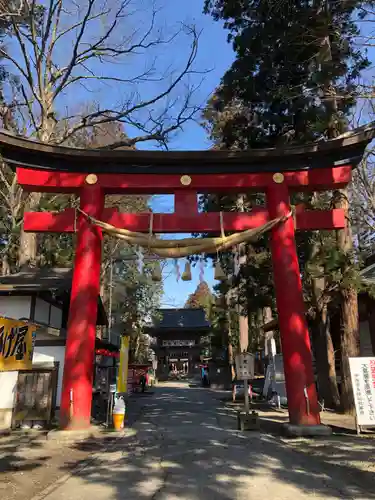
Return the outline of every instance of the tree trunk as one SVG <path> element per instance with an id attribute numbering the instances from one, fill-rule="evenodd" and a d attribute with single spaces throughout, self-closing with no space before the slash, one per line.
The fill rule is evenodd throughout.
<path id="1" fill-rule="evenodd" d="M 338 389 L 336 369 L 336 363 L 335 352 L 333 344 L 330 329 L 329 327 L 326 331 L 327 348 L 326 346 L 328 361 L 328 378 L 329 382 L 330 394 L 332 398 L 332 406 L 337 409 L 340 405 L 340 394 Z M 330 325 L 329 317 L 328 319 L 328 324 Z"/>
<path id="2" fill-rule="evenodd" d="M 22 227 L 20 234 L 20 241 L 18 262 L 18 266 L 20 269 L 30 267 L 37 267 L 37 233 L 26 233 Z"/>
<path id="3" fill-rule="evenodd" d="M 140 345 L 140 336 L 138 331 L 136 334 L 135 342 L 134 357 L 136 362 L 138 362 L 139 357 Z"/>
<path id="4" fill-rule="evenodd" d="M 10 275 L 11 273 L 11 272 L 8 253 L 5 253 L 2 262 L 2 274 L 3 276 Z"/>
<path id="5" fill-rule="evenodd" d="M 326 303 L 322 308 L 316 312 L 315 331 L 313 336 L 316 365 L 317 369 L 318 387 L 319 398 L 323 401 L 325 406 L 334 409 L 340 407 L 340 398 L 337 383 L 335 364 L 335 354 L 330 329 L 330 320 Z"/>
<path id="6" fill-rule="evenodd" d="M 226 311 L 227 329 L 226 327 L 227 335 L 228 357 L 228 361 L 230 369 L 231 375 L 231 379 L 232 381 L 236 378 L 235 367 L 234 353 L 233 346 L 231 340 L 232 330 L 231 326 L 230 303 L 230 293 L 228 292 L 224 297 L 224 303 L 226 307 Z"/>
<path id="7" fill-rule="evenodd" d="M 56 126 L 56 122 L 54 118 L 53 105 L 53 93 L 43 88 L 43 103 L 41 117 L 41 126 L 37 134 L 37 139 L 42 142 L 47 144 L 53 142 L 53 136 Z M 20 236 L 20 241 L 18 261 L 18 267 L 35 267 L 39 264 L 38 257 L 38 252 L 37 233 L 26 233 L 24 230 L 22 225 Z M 36 211 L 39 207 L 42 196 L 42 193 L 34 192 L 29 195 L 25 205 L 25 211 Z"/>
<path id="8" fill-rule="evenodd" d="M 38 263 L 37 260 L 37 254 L 38 250 L 37 245 L 37 233 L 26 233 L 24 230 L 22 225 L 20 236 L 20 240 L 18 258 L 18 268 L 32 267 L 36 267 Z M 34 211 L 38 209 L 40 203 L 41 197 L 41 193 L 33 193 L 29 195 L 29 196 L 27 201 L 25 205 L 25 211 Z"/>
<path id="9" fill-rule="evenodd" d="M 357 292 L 353 287 L 349 287 L 341 292 L 341 297 L 341 373 L 341 400 L 343 410 L 348 413 L 353 414 L 355 410 L 353 390 L 351 380 L 349 362 L 349 357 L 355 357 L 359 356 L 359 339 L 358 316 L 358 299 Z"/>
<path id="10" fill-rule="evenodd" d="M 342 407 L 345 412 L 352 413 L 355 411 L 353 392 L 351 381 L 349 363 L 349 357 L 356 357 L 360 355 L 359 346 L 359 326 L 358 303 L 358 296 L 357 291 L 353 285 L 349 284 L 340 291 L 341 311 L 341 399 Z M 346 266 L 343 270 L 343 274 L 347 271 L 350 265 L 350 254 L 353 249 L 351 226 L 349 218 L 349 202 L 347 189 L 334 191 L 334 207 L 344 209 L 346 213 L 346 228 L 337 231 L 337 244 L 338 248 L 348 259 Z"/>
<path id="11" fill-rule="evenodd" d="M 359 355 L 358 301 L 357 292 L 353 286 L 347 285 L 346 289 L 340 290 L 341 308 L 341 376 L 342 380 L 341 401 L 344 411 L 352 413 L 354 410 L 354 402 L 350 374 L 348 357 Z M 338 108 L 336 91 L 328 70 L 326 80 L 323 85 L 323 91 L 326 108 L 329 114 L 329 121 L 327 127 L 327 135 L 330 140 L 345 131 L 341 129 L 338 114 Z M 336 190 L 333 195 L 333 203 L 335 208 L 341 208 L 345 210 L 347 215 L 346 219 L 346 228 L 337 231 L 337 243 L 338 249 L 349 257 L 353 247 L 350 221 L 348 216 L 349 212 L 348 189 Z M 321 49 L 318 55 L 318 61 L 324 66 L 325 63 L 332 64 L 332 55 L 330 39 L 330 34 L 328 29 L 329 23 L 326 23 L 327 30 L 320 42 Z M 321 2 L 318 0 L 314 3 L 318 8 L 317 14 L 320 14 L 324 9 L 328 22 L 330 14 L 328 2 Z M 342 269 L 344 274 L 346 269 Z"/>
<path id="12" fill-rule="evenodd" d="M 324 264 L 319 267 L 320 277 L 312 278 L 312 293 L 315 311 L 315 318 L 312 338 L 316 364 L 318 384 L 318 390 L 319 398 L 323 400 L 325 405 L 330 408 L 337 408 L 340 404 L 340 397 L 337 384 L 335 361 L 335 356 L 330 327 L 330 319 L 328 311 L 328 299 L 325 295 L 326 282 Z M 319 242 L 314 238 L 311 257 L 313 260 L 317 255 L 319 251 Z"/>

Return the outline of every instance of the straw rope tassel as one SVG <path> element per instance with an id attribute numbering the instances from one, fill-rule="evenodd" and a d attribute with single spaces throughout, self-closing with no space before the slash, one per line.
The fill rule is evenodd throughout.
<path id="1" fill-rule="evenodd" d="M 182 281 L 190 281 L 192 280 L 191 265 L 189 261 L 188 261 L 185 263 L 185 267 L 184 272 L 183 272 L 181 277 Z"/>
<path id="2" fill-rule="evenodd" d="M 270 221 L 259 227 L 246 230 L 240 233 L 235 233 L 231 235 L 217 238 L 205 238 L 201 239 L 193 238 L 188 238 L 180 240 L 161 240 L 149 235 L 134 232 L 124 229 L 119 229 L 107 223 L 98 220 L 91 217 L 80 209 L 77 209 L 82 213 L 94 224 L 101 228 L 105 232 L 125 241 L 132 245 L 138 245 L 148 249 L 152 253 L 163 258 L 172 258 L 176 259 L 186 257 L 190 255 L 205 253 L 216 253 L 227 250 L 236 245 L 247 242 L 254 241 L 277 225 L 285 221 L 292 216 L 292 210 L 286 215 Z"/>

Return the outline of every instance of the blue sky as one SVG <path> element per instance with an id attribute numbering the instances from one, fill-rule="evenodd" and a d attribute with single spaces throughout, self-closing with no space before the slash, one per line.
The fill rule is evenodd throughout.
<path id="1" fill-rule="evenodd" d="M 202 0 L 193 0 L 188 2 L 171 1 L 165 9 L 167 17 L 167 22 L 171 24 L 187 19 L 193 22 L 201 32 L 200 39 L 200 47 L 197 60 L 197 66 L 203 68 L 210 68 L 211 70 L 205 77 L 204 81 L 199 90 L 203 100 L 210 95 L 233 60 L 233 51 L 226 41 L 227 33 L 220 23 L 213 22 L 212 17 L 202 14 L 203 4 Z M 178 307 L 183 306 L 189 294 L 193 292 L 199 283 L 200 270 L 198 266 L 192 269 L 192 282 L 177 281 L 173 262 L 170 262 L 164 271 L 164 296 L 162 300 L 162 307 Z M 210 148 L 210 143 L 203 128 L 192 122 L 184 127 L 184 131 L 175 136 L 169 145 L 170 149 L 189 150 L 198 150 Z M 173 196 L 154 196 L 151 206 L 155 212 L 173 212 Z M 204 278 L 212 287 L 214 283 L 212 263 L 208 262 L 205 267 Z M 179 264 L 182 273 L 185 263 L 182 259 Z M 145 148 L 150 148 L 149 144 Z M 183 237 L 188 235 L 179 235 Z"/>
<path id="2" fill-rule="evenodd" d="M 183 307 L 188 297 L 196 288 L 200 281 L 201 275 L 201 265 L 191 266 L 192 280 L 188 282 L 177 279 L 175 261 L 171 260 L 166 262 L 163 268 L 163 278 L 164 292 L 161 304 L 163 308 Z M 173 211 L 174 205 L 173 195 L 159 195 L 154 197 L 151 203 L 152 209 L 156 212 L 167 213 Z M 213 267 L 211 261 L 207 261 L 204 265 L 204 271 L 203 278 L 211 287 L 215 284 Z M 179 259 L 178 264 L 180 274 L 182 274 L 186 263 L 186 259 Z M 175 236 L 176 238 L 189 237 L 188 233 Z M 168 235 L 167 238 L 173 238 L 174 235 Z"/>
<path id="3" fill-rule="evenodd" d="M 123 42 L 126 47 L 139 40 L 149 27 L 153 7 L 157 6 L 158 10 L 154 32 L 161 30 L 163 38 L 169 38 L 184 26 L 195 25 L 196 31 L 200 33 L 198 51 L 194 66 L 197 73 L 191 74 L 173 93 L 166 101 L 174 103 L 169 114 L 176 116 L 186 94 L 186 85 L 198 86 L 194 99 L 194 105 L 204 105 L 233 61 L 233 50 L 227 42 L 227 34 L 222 25 L 203 13 L 204 0 L 191 0 L 187 2 L 172 0 L 129 0 L 122 20 L 118 24 L 112 40 L 107 40 L 108 46 Z M 84 85 L 74 84 L 61 94 L 56 105 L 62 115 L 80 114 L 93 107 L 118 109 L 129 100 L 138 103 L 142 100 L 146 100 L 164 91 L 170 78 L 175 77 L 186 64 L 191 39 L 183 28 L 179 35 L 170 44 L 159 44 L 109 63 L 102 64 L 95 58 L 86 61 L 85 66 L 96 76 L 102 75 L 124 79 L 131 83 L 126 83 L 92 80 L 85 81 Z M 189 282 L 176 281 L 176 277 L 173 271 L 174 265 L 171 261 L 165 269 L 164 296 L 162 305 L 166 307 L 176 307 L 183 306 L 189 294 L 193 292 L 199 283 L 199 268 L 193 269 L 193 280 Z M 190 122 L 184 125 L 184 130 L 173 135 L 169 144 L 169 150 L 198 150 L 210 148 L 210 142 L 204 129 L 196 122 Z M 82 41 L 82 46 L 100 38 L 102 32 L 107 30 L 115 11 L 113 6 L 121 3 L 114 0 L 108 19 L 99 18 L 92 22 Z M 65 48 L 73 45 L 76 39 L 76 33 L 72 33 L 64 37 L 63 43 L 58 44 L 54 57 L 60 68 L 68 65 L 72 53 Z M 173 196 L 156 196 L 151 203 L 154 212 L 173 212 Z M 141 123 L 148 116 L 148 112 L 157 113 L 164 108 L 166 102 L 160 102 L 138 113 L 135 119 Z M 152 81 L 137 81 L 133 85 L 130 80 L 154 65 L 156 70 L 151 75 Z M 212 263 L 206 265 L 204 278 L 211 286 L 214 282 Z M 76 2 L 70 4 L 72 12 L 87 6 L 87 0 Z M 72 15 L 65 14 L 60 30 L 71 25 Z M 139 134 L 139 131 L 126 124 L 124 129 L 130 136 Z M 147 142 L 137 144 L 137 148 L 150 149 L 157 146 Z M 48 0 L 41 0 L 44 5 L 49 6 Z M 183 260 L 180 264 L 182 273 L 184 264 Z M 100 0 L 96 4 L 100 12 Z M 157 79 L 160 75 L 164 76 L 163 80 Z"/>
<path id="4" fill-rule="evenodd" d="M 214 22 L 212 17 L 202 13 L 204 0 L 190 0 L 186 2 L 171 0 L 129 0 L 123 17 L 118 23 L 112 39 L 107 40 L 109 46 L 127 46 L 148 31 L 152 5 L 157 3 L 158 11 L 155 31 L 161 30 L 166 38 L 171 37 L 183 25 L 194 25 L 200 34 L 198 53 L 194 67 L 198 72 L 190 75 L 188 81 L 183 82 L 164 103 L 156 103 L 134 117 L 140 123 L 149 116 L 149 112 L 157 114 L 163 111 L 166 104 L 172 102 L 170 114 L 176 116 L 185 97 L 187 84 L 200 86 L 194 96 L 195 104 L 204 105 L 233 61 L 234 55 L 231 47 L 227 42 L 227 33 L 223 28 L 222 23 Z M 96 58 L 85 61 L 85 68 L 94 79 L 74 84 L 60 94 L 55 105 L 61 116 L 81 116 L 83 110 L 104 109 L 121 109 L 129 102 L 137 103 L 150 98 L 165 90 L 167 83 L 185 66 L 189 51 L 189 44 L 191 40 L 184 29 L 170 44 L 157 44 L 136 54 L 124 55 L 121 59 L 110 62 Z M 194 291 L 199 282 L 199 269 L 193 269 L 193 280 L 188 282 L 177 281 L 173 271 L 173 263 L 169 263 L 165 271 L 165 276 L 163 306 L 183 306 L 188 295 Z M 168 145 L 170 150 L 203 150 L 210 147 L 210 142 L 204 129 L 196 121 L 184 125 L 184 130 L 173 136 Z M 82 41 L 82 48 L 99 39 L 107 30 L 115 11 L 114 5 L 120 5 L 120 0 L 97 0 L 96 5 L 101 15 L 101 5 L 112 5 L 108 17 L 99 16 L 92 22 Z M 53 58 L 55 67 L 68 67 L 76 34 L 70 32 L 57 45 Z M 151 203 L 154 212 L 171 212 L 173 208 L 173 196 L 155 196 Z M 60 25 L 61 30 L 72 25 L 73 16 L 68 8 Z M 72 11 L 87 6 L 87 0 L 72 1 L 66 0 Z M 8 48 L 16 60 L 22 61 L 21 53 L 14 40 Z M 213 267 L 207 263 L 204 278 L 211 286 L 213 283 Z M 155 66 L 155 71 L 151 71 L 151 80 L 143 81 L 134 77 Z M 361 27 L 364 35 L 373 36 L 373 23 L 363 23 Z M 97 81 L 96 76 L 116 77 L 124 82 Z M 373 83 L 373 65 L 364 76 L 368 82 Z M 156 147 L 146 142 L 137 144 L 138 148 L 149 149 Z M 125 130 L 131 136 L 138 132 L 126 123 Z M 374 60 L 374 48 L 369 48 L 369 57 Z M 49 0 L 40 0 L 44 5 L 49 6 Z M 75 76 L 81 72 L 83 68 L 76 68 Z M 367 120 L 368 112 L 361 113 Z M 185 262 L 180 262 L 181 272 Z"/>

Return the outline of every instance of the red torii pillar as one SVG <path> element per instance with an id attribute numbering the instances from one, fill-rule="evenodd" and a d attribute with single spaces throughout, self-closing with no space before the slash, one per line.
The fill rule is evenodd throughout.
<path id="1" fill-rule="evenodd" d="M 105 194 L 175 193 L 175 212 L 171 214 L 153 214 L 153 229 L 155 233 L 184 233 L 188 232 L 215 233 L 220 231 L 220 213 L 198 213 L 197 192 L 246 192 L 250 190 L 265 191 L 267 196 L 267 209 L 259 208 L 249 213 L 223 213 L 223 229 L 228 232 L 258 227 L 269 220 L 289 213 L 291 208 L 289 198 L 290 191 L 313 191 L 335 189 L 346 186 L 351 179 L 351 166 L 279 173 L 200 175 L 189 176 L 148 174 L 92 174 L 55 172 L 23 168 L 17 168 L 18 182 L 27 191 L 74 193 L 80 195 L 80 208 L 90 216 L 103 220 L 115 226 L 141 232 L 149 232 L 150 214 L 136 214 L 118 213 L 116 209 L 104 208 Z M 101 230 L 93 225 L 81 214 L 71 208 L 57 214 L 45 212 L 25 213 L 24 229 L 33 232 L 77 232 L 77 241 L 67 338 L 61 407 L 61 427 L 66 428 L 86 428 L 90 424 L 95 334 L 99 289 L 102 237 Z M 306 211 L 301 207 L 297 207 L 295 218 L 289 218 L 272 230 L 271 245 L 288 402 L 290 423 L 296 425 L 319 425 L 320 419 L 312 363 L 312 355 L 303 299 L 302 286 L 295 242 L 295 230 L 337 229 L 345 227 L 345 213 L 341 210 L 319 211 Z"/>

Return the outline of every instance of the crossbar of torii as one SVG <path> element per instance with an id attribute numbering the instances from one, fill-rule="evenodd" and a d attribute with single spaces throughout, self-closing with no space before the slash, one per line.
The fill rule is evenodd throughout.
<path id="1" fill-rule="evenodd" d="M 83 150 L 47 145 L 13 136 L 7 133 L 0 133 L 0 149 L 4 159 L 17 167 L 18 182 L 28 192 L 74 193 L 80 197 L 80 209 L 87 214 L 117 227 L 148 233 L 150 225 L 150 213 L 137 214 L 121 213 L 113 208 L 104 208 L 106 194 L 175 194 L 175 210 L 173 214 L 153 214 L 153 230 L 157 233 L 216 233 L 221 231 L 221 221 L 226 232 L 243 230 L 258 227 L 268 221 L 291 213 L 290 193 L 298 191 L 322 191 L 343 188 L 350 182 L 352 169 L 356 167 L 374 134 L 373 128 L 369 125 L 335 140 L 310 144 L 306 146 L 240 152 L 218 151 L 170 152 Z M 24 230 L 34 232 L 77 232 L 77 237 L 66 347 L 60 418 L 61 427 L 69 429 L 84 428 L 90 425 L 96 314 L 100 275 L 102 240 L 102 231 L 74 209 L 67 209 L 60 213 L 30 212 L 24 214 Z M 297 206 L 294 218 L 289 218 L 272 229 L 271 247 L 290 423 L 301 426 L 315 426 L 321 424 L 312 364 L 312 355 L 304 305 L 301 278 L 296 249 L 295 230 L 333 230 L 345 227 L 346 214 L 343 210 L 309 211 Z M 256 208 L 248 213 L 224 213 L 221 220 L 219 212 L 198 213 L 197 193 L 245 193 L 250 191 L 264 192 L 266 196 L 266 208 Z"/>

